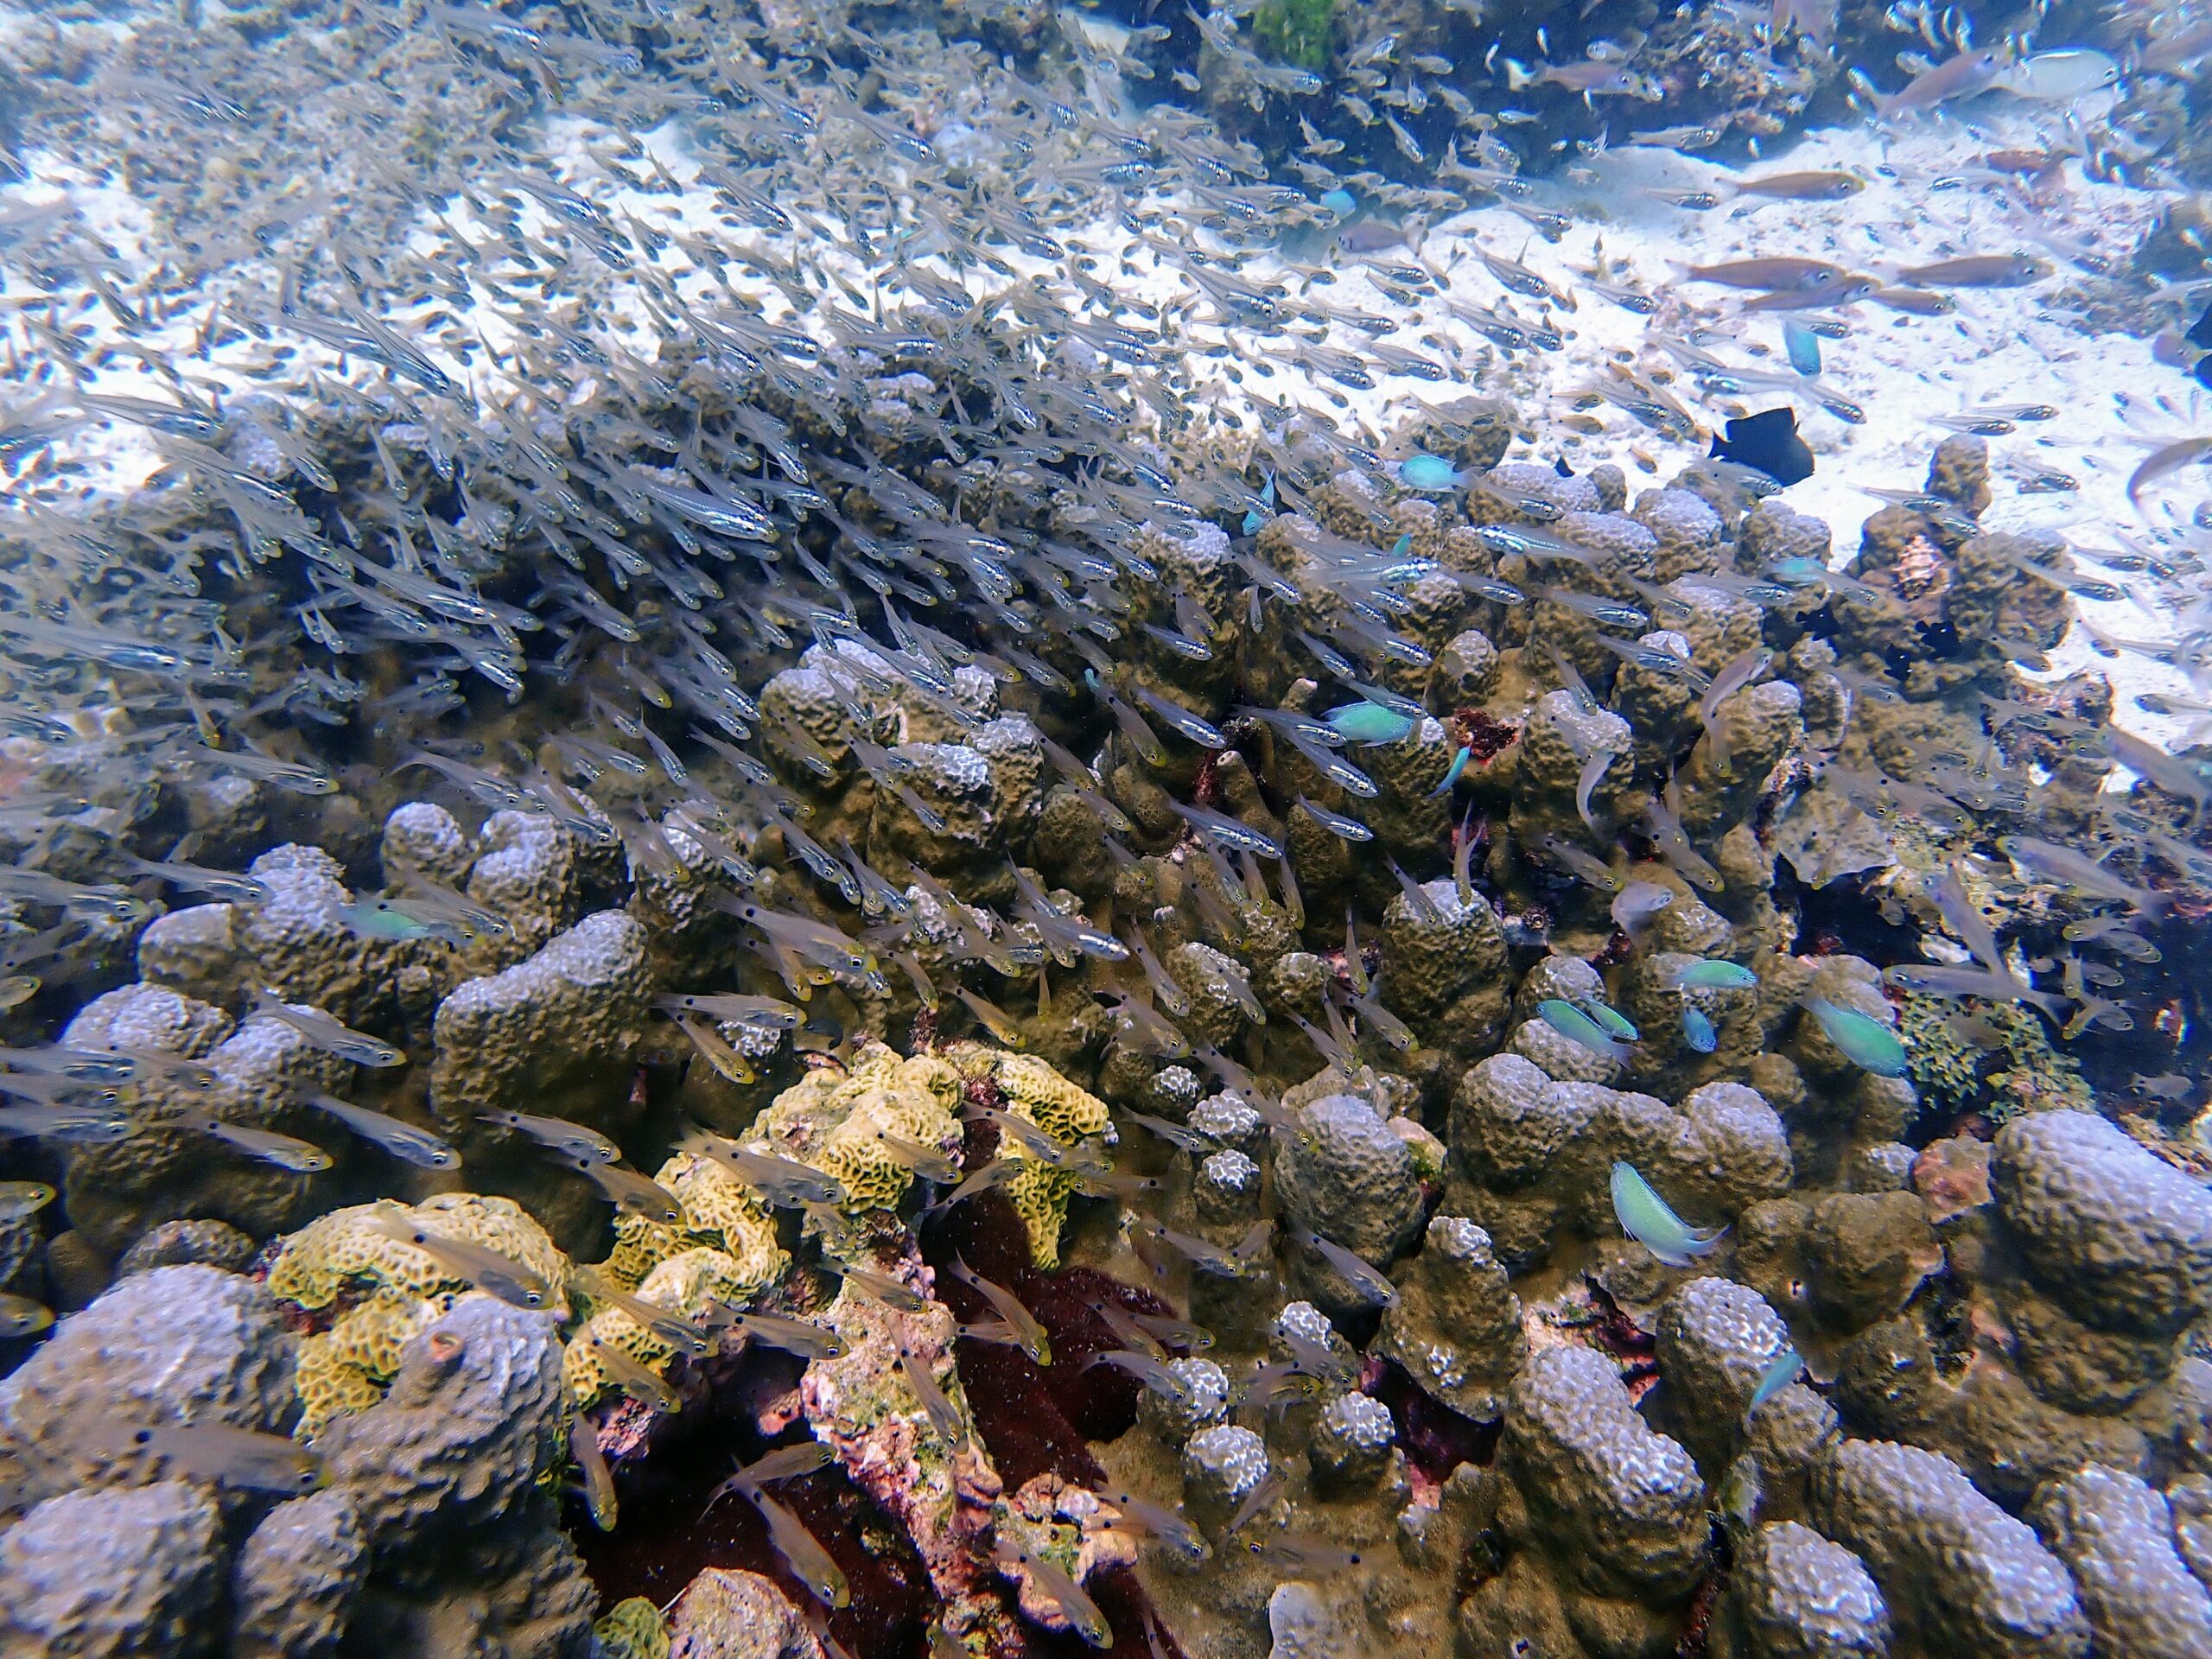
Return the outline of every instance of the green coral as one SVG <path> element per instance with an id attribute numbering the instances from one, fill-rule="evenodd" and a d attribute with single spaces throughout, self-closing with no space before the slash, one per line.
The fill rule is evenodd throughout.
<path id="1" fill-rule="evenodd" d="M 1988 1011 L 1985 1017 L 2003 1035 L 2005 1069 L 1993 1072 L 1988 1079 L 1998 1096 L 1990 1115 L 1999 1122 L 2020 1113 L 2063 1109 L 2096 1112 L 2095 1093 L 2073 1059 L 2051 1047 L 2041 1020 L 2022 1004 L 2005 1004 Z"/>
<path id="2" fill-rule="evenodd" d="M 632 1597 L 618 1603 L 594 1624 L 594 1649 L 609 1659 L 666 1659 L 671 1645 L 667 1628 L 657 1606 L 647 1598 Z"/>
<path id="3" fill-rule="evenodd" d="M 1948 1017 L 1958 1008 L 1955 1002 L 1924 995 L 1909 994 L 1902 1000 L 1897 1033 L 1906 1052 L 1910 1080 L 1922 1100 L 1951 1114 L 1976 1109 L 1981 1084 L 1981 1053 L 1952 1031 Z"/>
<path id="4" fill-rule="evenodd" d="M 2052 1047 L 2042 1020 L 2030 1009 L 2018 1003 L 1980 1005 L 1972 1016 L 1998 1039 L 1998 1046 L 1986 1049 L 1967 1040 L 1953 1026 L 1963 1008 L 1957 1001 L 1916 994 L 1903 998 L 1897 1033 L 1906 1049 L 1910 1077 L 1923 1101 L 1946 1113 L 1983 1112 L 1998 1124 L 2023 1113 L 2059 1109 L 2095 1111 L 2094 1092 L 2075 1061 Z"/>
<path id="5" fill-rule="evenodd" d="M 1317 72 L 1325 70 L 1331 58 L 1336 0 L 1265 0 L 1254 15 L 1254 42 L 1275 60 Z"/>

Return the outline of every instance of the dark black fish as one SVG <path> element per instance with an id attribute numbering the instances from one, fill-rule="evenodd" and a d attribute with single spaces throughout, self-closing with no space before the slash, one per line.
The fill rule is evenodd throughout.
<path id="1" fill-rule="evenodd" d="M 1810 449 L 1798 435 L 1794 411 L 1787 407 L 1779 407 L 1727 423 L 1726 437 L 1714 436 L 1711 456 L 1728 460 L 1764 473 L 1785 486 L 1812 476 L 1815 461 Z"/>
<path id="2" fill-rule="evenodd" d="M 2183 337 L 2192 344 L 2212 352 L 2212 303 L 2209 303 L 2204 313 Z"/>

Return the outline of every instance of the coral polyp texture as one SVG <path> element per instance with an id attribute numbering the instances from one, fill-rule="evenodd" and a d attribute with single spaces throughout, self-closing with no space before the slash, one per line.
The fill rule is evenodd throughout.
<path id="1" fill-rule="evenodd" d="M 440 0 L 0 7 L 0 1659 L 2206 1659 L 2212 1655 L 2212 762 L 2205 257 L 2207 0 L 2130 8 L 1371 6 Z"/>

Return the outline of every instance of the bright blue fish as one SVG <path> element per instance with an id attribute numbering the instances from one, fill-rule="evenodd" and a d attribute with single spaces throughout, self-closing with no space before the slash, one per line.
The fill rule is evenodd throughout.
<path id="1" fill-rule="evenodd" d="M 1790 320 L 1784 322 L 1783 334 L 1788 356 L 1793 368 L 1802 376 L 1814 377 L 1821 374 L 1822 365 L 1819 337 L 1800 321 Z"/>
<path id="2" fill-rule="evenodd" d="M 1627 1058 L 1627 1046 L 1614 1040 L 1603 1026 L 1573 1004 L 1560 999 L 1547 999 L 1538 1004 L 1537 1013 L 1546 1024 L 1570 1040 L 1618 1065 Z"/>
<path id="3" fill-rule="evenodd" d="M 1471 750 L 1463 745 L 1458 750 L 1444 778 L 1438 786 L 1429 793 L 1429 798 L 1435 798 L 1449 793 L 1461 776 L 1470 759 Z"/>
<path id="4" fill-rule="evenodd" d="M 1681 1010 L 1681 1026 L 1685 1042 L 1694 1052 L 1709 1055 L 1718 1048 L 1718 1033 L 1711 1020 L 1694 1005 L 1685 1002 Z"/>
<path id="5" fill-rule="evenodd" d="M 1610 1035 L 1622 1041 L 1632 1043 L 1640 1040 L 1640 1033 L 1637 1027 L 1618 1011 L 1597 997 L 1577 998 L 1576 1005 L 1605 1028 Z"/>
<path id="6" fill-rule="evenodd" d="M 1611 1169 L 1611 1194 L 1617 1217 L 1625 1232 L 1669 1266 L 1689 1268 L 1715 1249 L 1725 1228 L 1704 1233 L 1683 1222 L 1633 1166 L 1624 1161 L 1615 1161 Z"/>
<path id="7" fill-rule="evenodd" d="M 1745 989 L 1758 985 L 1758 976 L 1750 969 L 1734 963 L 1718 959 L 1703 959 L 1688 965 L 1675 976 L 1675 985 L 1679 989 Z"/>
<path id="8" fill-rule="evenodd" d="M 1844 1008 L 1816 995 L 1801 998 L 1802 1006 L 1813 1014 L 1830 1040 L 1852 1063 L 1873 1074 L 1887 1077 L 1904 1077 L 1908 1066 L 1905 1051 L 1891 1029 L 1879 1020 L 1854 1009 Z"/>
<path id="9" fill-rule="evenodd" d="M 1459 488 L 1469 481 L 1471 475 L 1455 469 L 1446 459 L 1432 454 L 1422 454 L 1409 457 L 1397 464 L 1397 474 L 1400 481 L 1408 487 L 1418 491 L 1442 491 Z"/>
<path id="10" fill-rule="evenodd" d="M 1330 710 L 1323 719 L 1343 737 L 1370 745 L 1395 742 L 1404 737 L 1413 728 L 1413 721 L 1378 704 L 1364 700 Z"/>
<path id="11" fill-rule="evenodd" d="M 1786 1350 L 1772 1362 L 1763 1373 L 1746 1408 L 1746 1414 L 1756 1411 L 1797 1378 L 1804 1370 L 1803 1357 L 1794 1349 Z"/>
<path id="12" fill-rule="evenodd" d="M 1268 512 L 1263 514 L 1259 508 L 1249 509 L 1243 524 L 1243 532 L 1248 536 L 1256 535 L 1268 520 L 1275 504 L 1275 492 L 1274 474 L 1271 471 L 1266 474 L 1262 496 Z"/>

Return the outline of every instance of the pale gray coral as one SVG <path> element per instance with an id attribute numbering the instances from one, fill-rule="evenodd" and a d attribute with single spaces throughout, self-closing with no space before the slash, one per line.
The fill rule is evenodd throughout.
<path id="1" fill-rule="evenodd" d="M 1355 1641 L 1313 1586 L 1293 1580 L 1277 1586 L 1268 1597 L 1266 1611 L 1270 1644 L 1266 1659 L 1339 1659 L 1354 1649 Z"/>
<path id="2" fill-rule="evenodd" d="M 1165 965 L 1192 1002 L 1191 1018 L 1206 1039 L 1218 1045 L 1234 1041 L 1250 1020 L 1249 1008 L 1258 1007 L 1247 969 L 1233 957 L 1204 942 L 1193 941 L 1177 946 L 1166 955 Z"/>
<path id="3" fill-rule="evenodd" d="M 1422 1037 L 1457 1053 L 1486 1052 L 1502 1030 L 1506 1002 L 1507 949 L 1503 931 L 1496 912 L 1478 893 L 1461 896 L 1452 881 L 1439 880 L 1421 884 L 1424 904 L 1418 911 L 1402 892 L 1389 902 L 1383 912 L 1382 1001 Z"/>
<path id="4" fill-rule="evenodd" d="M 142 1132 L 127 1139 L 73 1147 L 66 1186 L 72 1219 L 88 1239 L 111 1252 L 124 1249 L 150 1227 L 172 1219 L 199 1218 L 225 1222 L 257 1238 L 302 1224 L 311 1212 L 315 1176 L 248 1156 L 190 1123 L 200 1115 L 251 1131 L 273 1131 L 318 1145 L 334 1135 L 330 1121 L 298 1103 L 303 1093 L 344 1093 L 354 1067 L 308 1042 L 298 1030 L 270 1015 L 253 1015 L 233 1029 L 219 1012 L 156 988 L 137 985 L 99 1000 L 73 1022 L 65 1041 L 160 1049 L 181 1040 L 190 1054 L 207 1032 L 227 1031 L 221 1041 L 197 1052 L 218 1079 L 215 1088 L 202 1090 L 156 1075 L 138 1086 Z M 159 1031 L 141 1029 L 142 1016 L 151 1013 Z M 110 1000 L 135 995 L 128 1006 Z"/>
<path id="5" fill-rule="evenodd" d="M 2175 1544 L 2184 1562 L 2201 1584 L 2212 1586 L 2212 1477 L 2199 1473 L 2180 1477 L 2171 1484 L 2164 1494 L 2172 1522 Z"/>
<path id="6" fill-rule="evenodd" d="M 817 665 L 785 669 L 769 678 L 757 697 L 762 717 L 771 732 L 779 726 L 790 726 L 824 754 L 839 771 L 846 770 L 851 757 L 850 742 L 854 737 L 868 735 L 855 724 L 838 682 Z"/>
<path id="7" fill-rule="evenodd" d="M 756 1573 L 709 1567 L 696 1575 L 670 1611 L 668 1659 L 823 1659 L 824 1649 L 791 1599 L 775 1582 Z"/>
<path id="8" fill-rule="evenodd" d="M 1655 1332 L 1661 1382 L 1657 1396 L 1660 1421 L 1699 1457 L 1702 1467 L 1716 1471 L 1737 1450 L 1745 1412 L 1766 1370 L 1791 1348 L 1789 1332 L 1769 1304 L 1756 1291 L 1723 1278 L 1698 1277 L 1674 1290 L 1662 1305 Z"/>
<path id="9" fill-rule="evenodd" d="M 467 1297 L 408 1342 L 386 1398 L 352 1419 L 329 1456 L 331 1485 L 355 1510 L 376 1566 L 347 1639 L 380 1639 L 406 1651 L 480 1650 L 582 1656 L 588 1643 L 594 1594 L 540 1481 L 564 1464 L 562 1344 L 553 1316 L 521 1311 L 489 1297 Z"/>
<path id="10" fill-rule="evenodd" d="M 1759 607 L 1726 589 L 1701 582 L 1695 573 L 1669 582 L 1665 589 L 1676 602 L 1667 607 L 1667 625 L 1689 639 L 1697 667 L 1708 675 L 1715 675 L 1733 658 L 1758 645 L 1763 636 L 1763 613 Z"/>
<path id="11" fill-rule="evenodd" d="M 1252 1430 L 1236 1424 L 1217 1423 L 1193 1433 L 1183 1447 L 1180 1461 L 1187 1503 L 1193 1513 L 1215 1528 L 1222 1526 L 1268 1477 L 1271 1466 L 1264 1440 Z"/>
<path id="12" fill-rule="evenodd" d="M 1885 1441 L 1847 1440 L 1838 1445 L 1813 1471 L 1810 1487 L 1811 1522 L 1822 1533 L 1858 1554 L 1880 1586 L 1900 1637 L 1929 1652 L 1983 1655 L 1989 1659 L 2075 1659 L 2089 1649 L 2090 1629 L 2066 1571 L 2026 1525 L 2005 1514 L 1976 1490 L 1955 1464 L 1938 1453 Z"/>
<path id="13" fill-rule="evenodd" d="M 1748 573 L 1763 570 L 1773 564 L 1794 561 L 1811 561 L 1824 568 L 1828 564 L 1832 543 L 1830 526 L 1822 519 L 1796 512 L 1777 495 L 1763 499 L 1745 515 L 1738 534 L 1735 549 L 1737 569 Z"/>
<path id="14" fill-rule="evenodd" d="M 1249 1223 L 1258 1217 L 1261 1192 L 1261 1167 L 1249 1155 L 1233 1148 L 1224 1148 L 1203 1159 L 1193 1176 L 1192 1201 L 1200 1218 L 1213 1225 L 1229 1227 Z"/>
<path id="15" fill-rule="evenodd" d="M 1516 1029 L 1513 1052 L 1486 1059 L 1463 1075 L 1452 1105 L 1451 1141 L 1465 1185 L 1452 1187 L 1448 1199 L 1487 1230 L 1502 1260 L 1522 1264 L 1548 1253 L 1563 1221 L 1595 1236 L 1609 1236 L 1616 1226 L 1609 1195 L 1611 1168 L 1616 1160 L 1631 1163 L 1688 1218 L 1700 1224 L 1723 1220 L 1789 1190 L 1794 1169 L 1782 1122 L 1758 1092 L 1738 1084 L 1710 1084 L 1688 1096 L 1680 1112 L 1651 1096 L 1615 1090 L 1595 1082 L 1554 1080 L 1539 1058 L 1570 1072 L 1584 1069 L 1573 1056 L 1588 1053 L 1539 1020 Z"/>
<path id="16" fill-rule="evenodd" d="M 353 898 L 344 883 L 344 868 L 321 848 L 288 844 L 263 854 L 248 868 L 270 891 L 263 903 L 234 905 L 233 937 L 242 972 L 283 999 L 322 1007 L 349 1024 L 371 1028 L 393 1007 L 393 983 L 401 965 L 412 958 L 416 948 L 393 941 L 364 938 L 350 929 L 339 912 Z"/>
<path id="17" fill-rule="evenodd" d="M 211 1497 L 182 1481 L 167 1481 L 128 1490 L 71 1492 L 47 1499 L 0 1538 L 0 1650 L 13 1656 L 72 1656 L 73 1659 L 194 1659 L 213 1650 L 223 1566 L 220 1516 Z"/>
<path id="18" fill-rule="evenodd" d="M 1597 558 L 1597 569 L 1624 594 L 1631 590 L 1619 585 L 1623 577 L 1652 580 L 1663 550 L 1661 538 L 1637 518 L 1615 512 L 1576 512 L 1565 514 L 1553 528 L 1557 535 L 1590 550 Z"/>
<path id="19" fill-rule="evenodd" d="M 511 1109 L 561 1116 L 616 1135 L 638 1112 L 632 1101 L 631 1058 L 641 1038 L 652 983 L 645 927 L 624 912 L 600 912 L 553 938 L 525 961 L 493 976 L 467 981 L 448 995 L 437 1009 L 430 1088 L 432 1109 L 442 1133 L 466 1144 L 480 1190 L 522 1191 L 559 1243 L 575 1244 L 605 1211 L 594 1186 L 555 1173 L 542 1153 L 478 1122 L 477 1114 Z"/>
<path id="20" fill-rule="evenodd" d="M 1505 461 L 1495 465 L 1485 481 L 1485 490 L 1510 499 L 1527 499 L 1543 503 L 1565 513 L 1593 513 L 1605 510 L 1604 498 L 1596 484 L 1586 475 L 1567 476 L 1543 463 L 1524 461 Z"/>
<path id="21" fill-rule="evenodd" d="M 1715 1650 L 1724 1659 L 1885 1659 L 1891 1649 L 1888 1611 L 1872 1579 L 1857 1556 L 1798 1522 L 1787 1521 L 1758 1529 L 1740 1542 L 1716 1635 Z"/>
<path id="22" fill-rule="evenodd" d="M 1586 765 L 1602 753 L 1618 757 L 1604 770 L 1588 795 L 1586 803 L 1602 836 L 1611 833 L 1630 805 L 1634 783 L 1630 760 L 1637 737 L 1628 721 L 1608 709 L 1583 706 L 1573 691 L 1549 691 L 1539 700 L 1526 720 L 1518 747 L 1518 772 L 1510 817 L 1513 837 L 1519 846 L 1538 849 L 1549 836 L 1579 845 L 1589 838 L 1578 804 L 1578 787 Z"/>
<path id="23" fill-rule="evenodd" d="M 64 1029 L 60 1040 L 63 1046 L 84 1048 L 146 1049 L 196 1058 L 203 1056 L 232 1031 L 232 1021 L 222 1009 L 162 987 L 137 983 L 106 992 L 86 1004 Z"/>
<path id="24" fill-rule="evenodd" d="M 450 811 L 435 803 L 418 801 L 404 804 L 386 816 L 379 856 L 385 882 L 397 886 L 411 875 L 422 875 L 449 886 L 459 886 L 466 877 L 475 854 L 467 835 Z"/>
<path id="25" fill-rule="evenodd" d="M 1476 1421 L 1494 1421 L 1503 1410 L 1503 1391 L 1526 1356 L 1522 1302 L 1510 1288 L 1505 1269 L 1495 1258 L 1488 1233 L 1465 1217 L 1439 1215 L 1429 1221 L 1421 1252 L 1394 1271 L 1400 1300 L 1387 1309 L 1373 1351 L 1401 1364 L 1423 1390 Z"/>
<path id="26" fill-rule="evenodd" d="M 232 1659 L 327 1659 L 336 1654 L 369 1567 L 367 1541 L 350 1498 L 342 1491 L 327 1490 L 280 1503 L 260 1520 L 241 1549 L 231 1573 Z"/>
<path id="27" fill-rule="evenodd" d="M 1600 1595 L 1667 1602 L 1687 1595 L 1707 1567 L 1708 1544 L 1705 1487 L 1688 1452 L 1680 1444 L 1651 1430 L 1638 1415 L 1611 1360 L 1588 1348 L 1560 1345 L 1535 1354 L 1510 1391 L 1499 1453 L 1501 1465 L 1514 1481 L 1559 1573 Z"/>
<path id="28" fill-rule="evenodd" d="M 2187 1659 L 2212 1653 L 2212 1591 L 2193 1576 L 2174 1546 L 2171 1515 L 2165 1497 L 2137 1477 L 2092 1464 L 2062 1479 L 2046 1484 L 2035 1498 L 2034 1519 L 2040 1534 L 2073 1573 L 2099 1652 L 2128 1656 L 2130 1659 Z"/>
<path id="29" fill-rule="evenodd" d="M 1702 497 L 1680 486 L 1646 492 L 1636 503 L 1632 517 L 1651 532 L 1656 543 L 1656 580 L 1665 584 L 1688 575 L 1716 571 L 1721 563 L 1722 523 L 1719 516 Z"/>
<path id="30" fill-rule="evenodd" d="M 1590 1123 L 1598 1103 L 1591 1093 L 1562 1088 L 1539 1065 L 1522 1054 L 1508 1052 L 1485 1058 L 1461 1077 L 1452 1100 L 1448 1139 L 1459 1164 L 1479 1183 L 1501 1187 L 1517 1186 L 1540 1175 L 1554 1156 Z"/>
<path id="31" fill-rule="evenodd" d="M 1222 1146 L 1255 1158 L 1266 1141 L 1265 1119 L 1250 1103 L 1230 1094 L 1216 1094 L 1192 1105 L 1188 1116 L 1189 1126 Z"/>
<path id="32" fill-rule="evenodd" d="M 1329 1491 L 1341 1493 L 1370 1487 L 1391 1466 L 1396 1430 L 1389 1409 L 1370 1395 L 1355 1393 L 1337 1395 L 1325 1402 L 1318 1414 L 1308 1448 L 1315 1479 Z"/>
<path id="33" fill-rule="evenodd" d="M 226 1223 L 205 1218 L 164 1222 L 147 1230 L 115 1263 L 116 1278 L 162 1267 L 198 1264 L 239 1274 L 248 1267 L 257 1248 L 255 1239 Z"/>
<path id="34" fill-rule="evenodd" d="M 1441 700 L 1450 707 L 1478 706 L 1487 701 L 1496 688 L 1500 672 L 1500 654 L 1489 636 L 1477 629 L 1467 629 L 1453 636 L 1435 656 L 1430 678 Z"/>
<path id="35" fill-rule="evenodd" d="M 2075 1110 L 2019 1116 L 2004 1126 L 1997 1137 L 1994 1171 L 1999 1214 L 2039 1282 L 2076 1318 L 2094 1328 L 2171 1335 L 2204 1307 L 2212 1287 L 2212 1192 L 2152 1155 L 2105 1118 Z"/>
<path id="36" fill-rule="evenodd" d="M 1148 1388 L 1139 1398 L 1138 1414 L 1160 1439 L 1179 1446 L 1202 1429 L 1221 1422 L 1227 1413 L 1231 1389 L 1227 1375 L 1218 1363 L 1202 1356 L 1171 1359 L 1166 1363 L 1182 1385 L 1180 1395 Z"/>
<path id="37" fill-rule="evenodd" d="M 1810 1206 L 1799 1243 L 1808 1271 L 1808 1281 L 1813 1310 L 1838 1329 L 1857 1329 L 1899 1310 L 1929 1275 L 1941 1270 L 1946 1258 L 1940 1241 L 1927 1221 L 1924 1207 L 1916 1194 L 1894 1191 L 1881 1193 L 1830 1193 Z"/>
<path id="38" fill-rule="evenodd" d="M 215 1006 L 229 1005 L 240 991 L 240 967 L 234 927 L 235 909 L 228 902 L 188 906 L 156 918 L 139 936 L 137 961 L 143 981 Z"/>
<path id="39" fill-rule="evenodd" d="M 1420 1222 L 1423 1200 L 1413 1154 L 1405 1141 L 1364 1099 L 1338 1094 L 1313 1102 L 1303 1109 L 1274 1159 L 1277 1194 L 1288 1220 L 1346 1247 L 1375 1263 L 1386 1263 L 1408 1242 Z"/>
<path id="40" fill-rule="evenodd" d="M 207 1266 L 160 1267 L 124 1278 L 81 1312 L 61 1322 L 53 1336 L 0 1385 L 0 1443 L 12 1454 L 25 1492 L 37 1497 L 84 1485 L 136 1484 L 158 1472 L 158 1460 L 149 1456 L 118 1459 L 86 1428 L 103 1422 L 148 1426 L 196 1421 L 278 1433 L 288 1428 L 299 1409 L 294 1382 L 294 1344 L 272 1297 L 256 1281 Z"/>
<path id="41" fill-rule="evenodd" d="M 524 958 L 577 918 L 583 899 L 589 849 L 575 832 L 548 815 L 502 810 L 486 819 L 480 833 L 476 855 L 467 874 L 468 896 L 508 921 L 509 935 L 486 942 L 486 966 L 505 967 Z"/>

